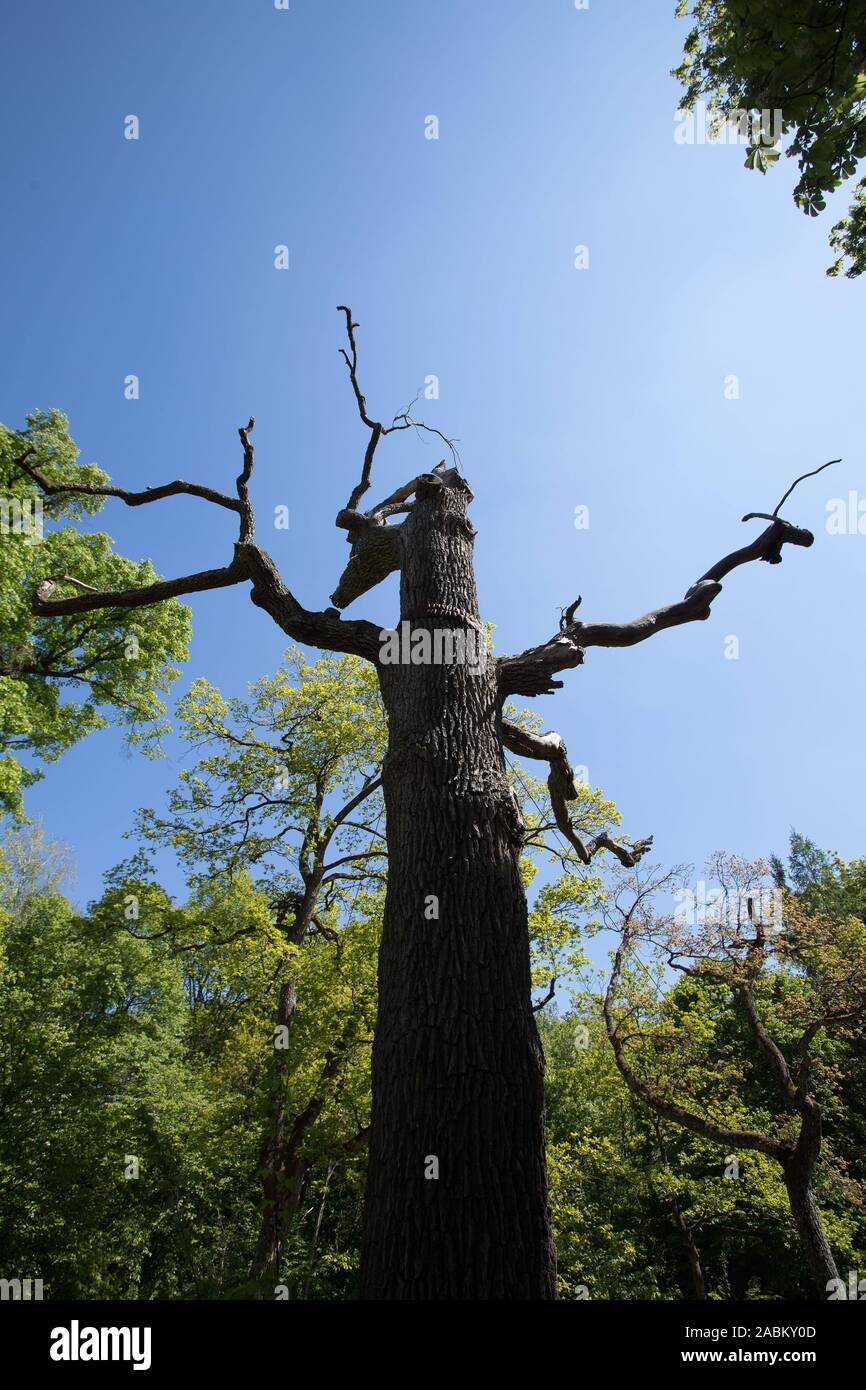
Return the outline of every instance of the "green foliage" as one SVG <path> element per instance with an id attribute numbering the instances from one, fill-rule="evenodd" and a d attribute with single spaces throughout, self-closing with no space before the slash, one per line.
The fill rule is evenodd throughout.
<path id="1" fill-rule="evenodd" d="M 139 829 L 145 841 L 169 845 L 187 866 L 212 870 L 265 863 L 272 874 L 284 865 L 293 884 L 299 884 L 299 869 L 310 867 L 313 845 L 302 846 L 312 819 L 326 834 L 329 817 L 360 788 L 365 773 L 375 774 L 384 756 L 386 737 L 385 718 L 374 667 L 357 657 L 323 655 L 312 664 L 293 646 L 275 674 L 251 684 L 247 697 L 227 700 L 205 678 L 198 679 L 178 706 L 179 734 L 195 751 L 207 750 L 196 765 L 179 773 L 179 785 L 170 791 L 168 818 L 148 811 L 139 815 Z M 337 837 L 343 853 L 362 850 L 362 834 L 348 827 Z M 374 794 L 360 819 L 377 818 L 381 812 L 381 797 Z"/>
<path id="2" fill-rule="evenodd" d="M 46 1297 L 172 1297 L 184 1289 L 194 1297 L 207 1239 L 221 1238 L 208 1215 L 214 1178 L 196 1141 L 211 1100 L 183 1061 L 185 1015 L 181 973 L 164 952 L 136 940 L 125 931 L 74 915 L 66 899 L 49 889 L 32 893 L 7 880 L 4 896 L 0 968 L 0 1046 L 4 1124 L 0 1133 L 0 1241 L 7 1266 L 45 1280 Z M 139 1163 L 139 1177 L 129 1177 L 134 1159 Z"/>
<path id="3" fill-rule="evenodd" d="M 25 429 L 16 432 L 0 425 L 0 596 L 0 813 L 22 814 L 22 791 L 42 775 L 38 764 L 51 763 L 77 741 L 105 725 L 110 711 L 132 741 L 151 754 L 159 752 L 159 738 L 165 731 L 163 697 L 187 655 L 190 626 L 188 609 L 175 601 L 135 610 L 107 610 L 46 620 L 33 617 L 30 602 L 39 583 L 67 575 L 98 590 L 148 585 L 158 577 L 149 562 L 136 563 L 116 554 L 106 533 L 82 531 L 69 523 L 95 516 L 105 499 L 72 494 L 46 498 L 14 461 L 32 449 L 29 462 L 51 480 L 103 485 L 108 477 L 93 464 L 81 465 L 63 413 L 53 410 L 28 416 Z"/>
<path id="4" fill-rule="evenodd" d="M 788 136 L 787 156 L 797 158 L 800 176 L 794 191 L 794 201 L 807 215 L 816 216 L 826 207 L 826 196 L 854 175 L 866 151 L 866 74 L 862 60 L 866 35 L 866 0 L 678 0 L 677 14 L 692 21 L 681 64 L 674 72 L 685 88 L 684 107 L 693 107 L 699 97 L 710 96 L 712 109 L 723 119 L 740 120 L 742 112 L 781 112 L 781 130 L 774 130 L 772 139 L 753 141 L 746 154 L 746 166 L 763 172 L 780 157 L 775 145 Z M 830 241 L 838 255 L 827 274 L 838 275 L 844 266 L 847 277 L 856 277 L 866 269 L 866 178 L 857 183 L 849 215 L 833 226 Z"/>
<path id="5" fill-rule="evenodd" d="M 380 886 L 362 887 L 349 912 L 331 914 L 332 933 L 313 933 L 298 951 L 275 924 L 270 900 L 243 867 L 230 878 L 197 878 L 186 902 L 174 904 L 153 879 L 113 873 L 102 898 L 83 916 L 61 894 L 65 862 L 37 831 L 7 839 L 0 867 L 0 1237 L 9 1276 L 44 1278 L 47 1297 L 226 1298 L 243 1297 L 261 1209 L 258 1170 L 276 991 L 288 968 L 297 972 L 298 1010 L 289 1059 L 292 1114 L 318 1096 L 323 1102 L 304 1142 L 303 1198 L 283 1252 L 280 1277 L 291 1298 L 348 1299 L 357 1292 L 381 898 Z M 550 1179 L 562 1298 L 679 1299 L 695 1296 L 684 1227 L 698 1250 L 710 1298 L 804 1298 L 810 1293 L 776 1163 L 752 1151 L 734 1155 L 653 1115 L 633 1100 L 613 1062 L 592 988 L 584 991 L 565 1015 L 548 1010 L 537 1015 L 546 1055 Z M 722 983 L 690 977 L 668 984 L 651 1004 L 646 973 L 636 966 L 626 985 L 644 1036 L 642 1066 L 683 1103 L 752 1128 L 779 1123 L 764 1060 Z M 813 1080 L 821 1095 L 827 1141 L 817 1189 L 825 1225 L 843 1269 L 866 1265 L 863 1175 L 866 1096 L 862 1039 L 823 1033 L 816 1048 Z M 783 1045 L 795 1025 L 800 996 L 811 987 L 803 972 L 783 962 L 762 987 L 760 1006 Z M 327 1076 L 327 1059 L 341 1046 L 340 1066 Z M 129 918 L 129 888 L 135 888 L 138 916 Z M 139 1178 L 126 1177 L 130 1157 L 138 1158 Z"/>
<path id="6" fill-rule="evenodd" d="M 350 1299 L 357 1295 L 379 939 L 383 909 L 381 799 L 375 788 L 343 825 L 338 811 L 376 772 L 385 748 L 385 722 L 373 672 L 353 657 L 309 662 L 293 649 L 275 676 L 253 684 L 246 699 L 230 701 L 199 681 L 180 705 L 180 728 L 199 757 L 170 795 L 169 815 L 142 814 L 143 850 L 108 874 L 102 898 L 81 914 L 62 896 L 66 864 L 37 828 L 7 837 L 0 860 L 0 1234 L 9 1276 L 43 1278 L 49 1298 L 233 1298 L 250 1296 L 249 1269 L 262 1218 L 261 1152 L 271 1122 L 274 1079 L 284 1088 L 289 1124 L 308 1115 L 298 1151 L 300 1194 L 283 1246 L 278 1276 L 290 1298 Z M 563 1298 L 676 1299 L 695 1296 L 690 1246 L 698 1251 L 710 1298 L 800 1298 L 810 1292 L 777 1163 L 753 1151 L 730 1155 L 710 1141 L 662 1120 L 634 1100 L 617 1069 L 586 973 L 585 937 L 605 920 L 613 887 L 555 835 L 546 786 L 514 763 L 509 774 L 529 827 L 523 878 L 535 890 L 529 920 L 534 990 L 541 996 L 553 975 L 569 983 L 571 1007 L 557 1013 L 561 993 L 536 1014 L 546 1054 L 550 1185 Z M 635 954 L 624 973 L 623 998 L 636 1034 L 633 1059 L 656 1089 L 698 1112 L 741 1127 L 787 1132 L 766 1062 L 734 1000 L 733 979 L 671 976 Z M 866 959 L 866 870 L 796 837 L 787 869 L 789 931 L 756 988 L 761 1015 L 783 1048 L 799 1034 L 815 1000 L 849 1001 Z M 854 1027 L 830 1027 L 814 1038 L 811 1078 L 825 1117 L 825 1146 L 816 1188 L 824 1224 L 844 1269 L 866 1266 L 866 1076 L 863 1041 Z M 315 921 L 301 941 L 292 939 L 284 909 L 320 864 L 327 866 Z M 582 787 L 571 812 L 582 835 L 618 823 L 617 811 L 598 790 Z M 174 849 L 188 872 L 188 893 L 174 902 L 153 875 L 149 852 L 157 845 Z M 274 1018 L 287 981 L 298 993 L 285 1065 L 275 1069 Z"/>

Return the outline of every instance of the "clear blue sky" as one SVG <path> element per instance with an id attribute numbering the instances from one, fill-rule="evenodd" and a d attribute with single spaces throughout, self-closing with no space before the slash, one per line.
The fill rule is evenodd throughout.
<path id="1" fill-rule="evenodd" d="M 343 326 L 334 306 L 348 301 L 361 325 L 362 381 L 373 415 L 390 419 L 435 372 L 442 395 L 424 406 L 427 420 L 457 438 L 474 491 L 478 588 L 500 650 L 520 650 L 555 631 L 559 608 L 581 593 L 586 618 L 622 620 L 677 598 L 714 560 L 755 533 L 739 521 L 745 510 L 772 510 L 793 476 L 841 454 L 845 463 L 798 489 L 788 515 L 816 532 L 816 547 L 732 575 L 709 622 L 671 631 L 629 652 L 592 651 L 559 694 L 535 704 L 622 812 L 629 834 L 654 834 L 661 859 L 699 862 L 717 846 L 753 855 L 784 848 L 791 825 L 849 856 L 865 852 L 863 798 L 865 653 L 861 622 L 866 536 L 826 534 L 826 500 L 866 488 L 863 452 L 863 283 L 825 279 L 828 230 L 844 199 L 819 220 L 805 219 L 790 202 L 795 167 L 785 159 L 767 178 L 745 172 L 739 148 L 677 145 L 672 135 L 679 88 L 671 76 L 686 30 L 669 0 L 596 1 L 583 13 L 569 0 L 293 0 L 287 13 L 265 0 L 89 0 L 84 6 L 45 0 L 4 13 L 2 274 L 5 324 L 0 419 L 19 425 L 27 409 L 60 407 L 83 453 L 131 488 L 182 477 L 228 488 L 239 467 L 238 426 L 255 414 L 259 534 L 303 604 L 325 607 L 347 554 L 333 520 L 358 475 L 365 440 L 337 353 Z M 103 871 L 130 850 L 121 837 L 138 805 L 159 805 L 177 770 L 178 745 L 156 766 L 128 754 L 113 730 L 74 748 L 31 795 L 29 808 L 76 851 L 80 900 L 97 895 Z M 139 511 L 108 503 L 101 520 L 123 551 L 171 575 L 226 563 L 234 534 L 229 516 L 189 498 Z M 193 656 L 175 694 L 202 673 L 233 694 L 277 664 L 284 642 L 277 628 L 237 589 L 195 597 Z M 383 493 L 441 457 L 441 448 L 397 435 L 378 453 L 375 492 Z M 391 626 L 397 614 L 393 584 L 347 610 Z M 269 530 L 276 504 L 290 506 L 290 531 Z M 275 244 L 289 244 L 290 270 L 273 269 Z M 141 377 L 140 401 L 123 399 L 127 373 Z M 127 114 L 140 117 L 140 141 L 122 138 Z M 573 268 L 574 245 L 589 246 L 589 269 Z M 578 504 L 590 507 L 589 530 L 573 527 Z M 739 376 L 740 399 L 724 399 L 727 375 Z M 424 139 L 426 116 L 439 117 L 440 139 Z M 740 642 L 739 660 L 724 659 L 729 635 Z"/>

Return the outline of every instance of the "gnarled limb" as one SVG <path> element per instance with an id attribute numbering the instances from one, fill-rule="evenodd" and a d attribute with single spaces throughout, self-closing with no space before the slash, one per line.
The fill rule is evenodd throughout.
<path id="1" fill-rule="evenodd" d="M 344 621 L 335 608 L 319 612 L 306 610 L 285 586 L 271 557 L 257 545 L 236 545 L 235 557 L 230 566 L 154 583 L 135 589 L 86 593 L 66 599 L 49 599 L 56 581 L 44 581 L 38 587 L 32 603 L 33 613 L 44 618 L 111 608 L 134 608 L 152 605 L 167 599 L 250 581 L 252 601 L 267 612 L 290 637 L 307 645 L 358 655 L 375 663 L 379 653 L 379 627 L 364 620 Z"/>
<path id="2" fill-rule="evenodd" d="M 357 376 L 358 356 L 355 332 L 359 325 L 353 320 L 350 308 L 341 304 L 337 309 L 345 315 L 349 349 L 339 350 L 347 366 L 360 417 L 370 434 L 364 457 L 360 480 L 352 491 L 347 506 L 336 516 L 336 525 L 348 532 L 347 539 L 352 547 L 350 559 L 332 596 L 332 602 L 342 609 L 400 567 L 399 526 L 389 527 L 385 524 L 388 516 L 411 511 L 413 504 L 410 500 L 422 479 L 417 478 L 393 492 L 382 503 L 366 512 L 358 511 L 358 503 L 370 486 L 373 458 L 380 439 L 387 434 L 412 428 L 436 435 L 446 443 L 455 461 L 460 462 L 455 445 L 440 431 L 412 418 L 411 407 L 396 416 L 388 427 L 370 416 Z"/>
<path id="3" fill-rule="evenodd" d="M 536 735 L 503 720 L 501 730 L 503 746 L 519 756 L 545 760 L 550 764 L 548 787 L 557 827 L 573 847 L 584 864 L 589 864 L 599 850 L 606 849 L 613 853 L 624 867 L 633 867 L 652 846 L 652 835 L 629 846 L 617 843 L 604 831 L 585 843 L 575 830 L 566 806 L 567 801 L 577 799 L 578 794 L 565 744 L 559 734 L 551 731 Z"/>
<path id="4" fill-rule="evenodd" d="M 338 608 L 344 608 L 357 598 L 375 586 L 400 567 L 399 527 L 388 526 L 364 516 L 359 527 L 350 531 L 350 538 L 353 542 L 349 561 L 331 597 L 332 603 Z M 341 524 L 340 517 L 345 517 L 347 513 L 340 513 L 337 525 Z"/>
<path id="5" fill-rule="evenodd" d="M 140 588 L 112 591 L 91 590 L 74 597 L 63 599 L 50 599 L 51 595 L 59 583 L 72 584 L 79 588 L 88 588 L 79 581 L 67 575 L 46 579 L 39 583 L 32 601 L 33 614 L 45 617 L 60 616 L 111 608 L 134 608 L 147 606 L 190 593 L 225 587 L 238 583 L 249 577 L 246 567 L 237 555 L 229 566 L 180 577 L 176 579 L 158 581 Z"/>
<path id="6" fill-rule="evenodd" d="M 589 623 L 573 620 L 544 644 L 513 656 L 500 658 L 499 667 L 502 694 L 534 695 L 548 693 L 562 686 L 562 682 L 552 679 L 554 674 L 583 664 L 585 649 L 593 646 L 614 647 L 632 646 L 665 629 L 709 617 L 711 604 L 721 591 L 721 580 L 738 567 L 754 560 L 763 560 L 773 564 L 780 563 L 782 546 L 786 543 L 804 547 L 812 546 L 814 539 L 812 533 L 777 517 L 754 541 L 722 558 L 691 586 L 681 601 L 652 611 L 630 622 L 620 623 Z"/>
<path id="7" fill-rule="evenodd" d="M 144 607 L 189 594 L 250 582 L 252 601 L 267 612 L 284 632 L 295 640 L 311 646 L 362 656 L 374 663 L 379 658 L 379 627 L 367 621 L 343 621 L 335 608 L 319 612 L 306 610 L 286 587 L 271 556 L 252 540 L 254 517 L 247 489 L 255 461 L 250 435 L 255 423 L 253 417 L 239 432 L 245 461 L 236 482 L 238 500 L 178 481 L 140 495 L 107 486 L 52 483 L 40 473 L 18 460 L 43 490 L 52 493 L 71 491 L 119 497 L 131 506 L 188 491 L 236 511 L 240 517 L 240 540 L 235 544 L 233 560 L 226 566 L 124 590 L 97 591 L 72 575 L 51 576 L 40 581 L 32 600 L 32 611 L 39 617 L 55 617 L 109 609 L 130 609 Z M 72 597 L 56 598 L 52 595 L 60 584 L 70 585 L 81 591 Z"/>
<path id="8" fill-rule="evenodd" d="M 255 425 L 255 419 L 251 416 L 247 426 L 239 428 L 238 432 L 243 447 L 244 462 L 242 470 L 236 481 L 236 488 L 238 496 L 238 507 L 241 519 L 239 541 L 242 545 L 251 542 L 254 534 L 254 515 L 248 492 L 248 486 L 254 464 L 254 449 L 249 437 Z"/>
<path id="9" fill-rule="evenodd" d="M 335 607 L 319 612 L 307 611 L 285 586 L 271 557 L 257 545 L 237 548 L 245 554 L 253 586 L 251 594 L 252 601 L 267 612 L 284 631 L 295 640 L 308 645 L 361 656 L 374 663 L 379 660 L 381 627 L 365 620 L 343 620 Z"/>
<path id="10" fill-rule="evenodd" d="M 128 506 L 135 507 L 176 495 L 188 495 L 197 497 L 235 512 L 240 512 L 240 504 L 238 500 L 209 487 L 178 480 L 153 488 L 149 487 L 142 491 L 132 491 L 113 485 L 90 484 L 70 482 L 53 482 L 37 468 L 27 462 L 28 456 L 33 453 L 32 449 L 15 460 L 16 465 L 34 481 L 45 496 L 56 496 L 72 494 L 118 498 Z"/>

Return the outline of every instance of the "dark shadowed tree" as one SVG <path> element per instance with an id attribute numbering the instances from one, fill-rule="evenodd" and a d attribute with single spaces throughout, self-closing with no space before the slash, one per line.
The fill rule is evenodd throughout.
<path id="1" fill-rule="evenodd" d="M 678 601 L 622 623 L 583 622 L 576 617 L 579 599 L 565 609 L 558 633 L 519 654 L 494 659 L 488 651 L 475 587 L 470 489 L 456 458 L 416 477 L 364 511 L 375 452 L 384 435 L 417 427 L 407 412 L 385 425 L 371 417 L 357 378 L 356 325 L 345 308 L 349 345 L 344 354 L 360 417 L 369 434 L 360 480 L 336 520 L 351 541 L 351 556 L 327 609 L 307 611 L 287 588 L 271 558 L 255 540 L 249 485 L 253 469 L 252 420 L 240 432 L 244 460 L 234 496 L 179 480 L 139 493 L 63 476 L 22 456 L 17 465 L 45 497 L 112 495 L 134 507 L 185 492 L 238 516 L 240 528 L 232 559 L 222 568 L 134 586 L 83 592 L 69 573 L 38 584 L 33 600 L 36 615 L 63 622 L 106 609 L 120 616 L 179 596 L 247 583 L 252 601 L 296 642 L 362 657 L 376 667 L 388 721 L 388 746 L 381 774 L 387 821 L 388 882 L 379 965 L 378 1021 L 373 1052 L 373 1101 L 362 1270 L 364 1296 L 371 1299 L 551 1299 L 557 1283 L 545 1167 L 542 1055 L 532 1008 L 526 896 L 519 867 L 525 828 L 505 770 L 504 749 L 549 763 L 548 785 L 557 825 L 585 864 L 604 848 L 631 867 L 649 843 L 623 844 L 602 830 L 584 842 L 567 812 L 577 790 L 561 737 L 528 732 L 502 719 L 507 697 L 545 695 L 561 685 L 557 674 L 580 665 L 590 647 L 629 647 L 675 625 L 706 619 L 728 573 L 753 560 L 779 563 L 784 543 L 808 547 L 814 537 L 774 513 L 758 537 L 712 565 Z M 340 612 L 393 572 L 400 573 L 400 641 L 371 621 L 343 618 Z"/>

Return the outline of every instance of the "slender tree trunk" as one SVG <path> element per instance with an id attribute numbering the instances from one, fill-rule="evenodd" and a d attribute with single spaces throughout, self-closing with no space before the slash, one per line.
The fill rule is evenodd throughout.
<path id="1" fill-rule="evenodd" d="M 308 1255 L 307 1269 L 304 1283 L 303 1298 L 308 1300 L 311 1285 L 316 1251 L 320 1234 L 329 1187 L 336 1165 L 332 1163 L 328 1166 L 314 1230 L 311 1239 Z"/>
<path id="2" fill-rule="evenodd" d="M 379 964 L 379 1013 L 373 1052 L 373 1105 L 362 1267 L 362 1296 L 368 1299 L 554 1299 L 555 1254 L 551 1237 L 544 1147 L 543 1058 L 531 1007 L 527 912 L 519 868 L 523 824 L 507 783 L 499 733 L 501 703 L 493 667 L 482 650 L 482 668 L 477 674 L 469 664 L 381 665 L 381 684 L 389 720 L 389 747 L 383 770 L 389 861 L 389 880 Z M 472 561 L 473 531 L 465 515 L 471 491 L 453 470 L 421 481 L 413 510 L 401 529 L 401 618 L 416 632 L 448 629 L 475 637 L 480 631 Z"/>
<path id="3" fill-rule="evenodd" d="M 290 1062 L 289 1042 L 297 1005 L 297 973 L 293 969 L 280 988 L 275 1016 L 275 1029 L 269 1101 L 259 1161 L 262 1189 L 261 1223 L 249 1275 L 253 1298 L 271 1298 L 278 1277 L 280 1256 L 286 1228 L 297 1208 L 299 1197 L 299 1185 L 295 1174 L 287 1171 L 287 1144 L 289 1140 Z M 287 929 L 287 939 L 291 944 L 301 946 L 312 918 L 318 884 L 308 882 L 305 894 L 295 902 L 294 914 Z M 284 1030 L 280 1038 L 281 1046 L 276 1046 L 277 1030 Z"/>
<path id="4" fill-rule="evenodd" d="M 704 1274 L 701 1262 L 700 1252 L 693 1235 L 692 1230 L 684 1215 L 675 1192 L 670 1199 L 675 1222 L 683 1240 L 686 1249 L 695 1299 L 705 1300 L 707 1296 Z M 670 1168 L 670 1160 L 657 1114 L 651 1113 L 651 1119 L 660 1153 L 666 1166 Z"/>
<path id="5" fill-rule="evenodd" d="M 273 1077 L 269 1110 L 259 1161 L 262 1189 L 261 1224 L 250 1271 L 250 1280 L 254 1287 L 253 1298 L 272 1297 L 279 1268 L 279 1261 L 288 1210 L 284 1173 L 286 1132 L 288 1120 L 287 1110 L 289 1097 L 289 1053 L 286 1047 L 275 1051 L 273 1063 Z M 276 1026 L 290 1030 L 296 1006 L 296 983 L 294 975 L 281 986 L 275 1018 Z"/>
<path id="6" fill-rule="evenodd" d="M 684 1217 L 678 1202 L 674 1197 L 673 1202 L 673 1210 L 676 1224 L 682 1236 L 686 1249 L 693 1286 L 694 1296 L 698 1301 L 707 1299 L 705 1280 L 700 1257 L 700 1252 L 696 1243 L 690 1227 Z"/>
<path id="7" fill-rule="evenodd" d="M 784 1177 L 791 1212 L 818 1295 L 822 1299 L 828 1299 L 830 1282 L 839 1278 L 838 1271 L 820 1216 L 811 1185 L 811 1166 L 791 1160 L 784 1168 Z"/>

